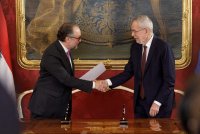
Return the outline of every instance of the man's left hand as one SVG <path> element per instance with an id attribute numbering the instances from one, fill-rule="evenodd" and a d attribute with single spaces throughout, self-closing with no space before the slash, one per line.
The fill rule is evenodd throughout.
<path id="1" fill-rule="evenodd" d="M 151 117 L 154 117 L 158 114 L 160 106 L 155 103 L 153 103 L 150 109 L 149 113 Z"/>

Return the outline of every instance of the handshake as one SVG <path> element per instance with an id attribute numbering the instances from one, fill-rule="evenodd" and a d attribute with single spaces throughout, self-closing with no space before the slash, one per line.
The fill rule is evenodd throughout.
<path id="1" fill-rule="evenodd" d="M 95 82 L 95 89 L 96 89 L 102 92 L 105 92 L 109 90 L 109 86 L 107 81 L 105 80 L 97 80 L 93 81 Z"/>

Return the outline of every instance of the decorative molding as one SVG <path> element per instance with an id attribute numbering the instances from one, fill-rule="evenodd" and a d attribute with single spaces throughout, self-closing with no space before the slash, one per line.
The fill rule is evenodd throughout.
<path id="1" fill-rule="evenodd" d="M 16 17 L 17 33 L 17 57 L 19 65 L 23 68 L 28 69 L 39 69 L 40 60 L 29 60 L 27 57 L 27 52 L 26 31 L 25 20 L 26 22 L 25 13 L 25 0 L 17 0 L 16 5 L 17 3 L 16 9 L 16 13 L 17 13 Z M 183 69 L 187 67 L 190 63 L 191 62 L 192 50 L 192 0 L 183 0 L 182 5 L 182 39 L 181 54 L 181 58 L 175 60 L 176 65 L 176 69 Z M 101 62 L 105 63 L 106 68 L 110 70 L 122 70 L 127 62 L 127 60 L 116 60 L 112 59 L 98 60 L 82 60 L 78 58 L 74 60 L 74 61 L 76 68 L 77 69 L 81 70 L 82 69 L 89 69 Z M 160 3 L 155 3 L 153 4 L 157 5 Z M 155 12 L 156 10 L 160 10 L 159 8 L 154 11 Z M 77 6 L 76 9 L 78 9 Z M 160 24 L 162 24 L 161 21 Z"/>

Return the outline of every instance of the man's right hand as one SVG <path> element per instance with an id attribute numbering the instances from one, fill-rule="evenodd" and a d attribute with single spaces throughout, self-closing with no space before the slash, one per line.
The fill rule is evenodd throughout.
<path id="1" fill-rule="evenodd" d="M 94 81 L 95 83 L 95 89 L 99 90 L 100 91 L 105 92 L 109 90 L 109 87 L 107 81 L 103 80 L 98 80 Z"/>

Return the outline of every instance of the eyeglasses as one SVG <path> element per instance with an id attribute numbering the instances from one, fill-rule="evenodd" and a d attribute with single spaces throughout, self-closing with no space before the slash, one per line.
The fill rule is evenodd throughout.
<path id="1" fill-rule="evenodd" d="M 134 33 L 137 33 L 145 29 L 146 28 L 143 28 L 139 30 L 130 30 Z"/>
<path id="2" fill-rule="evenodd" d="M 71 38 L 77 39 L 79 42 L 81 39 L 81 37 L 77 37 L 69 36 Z"/>

